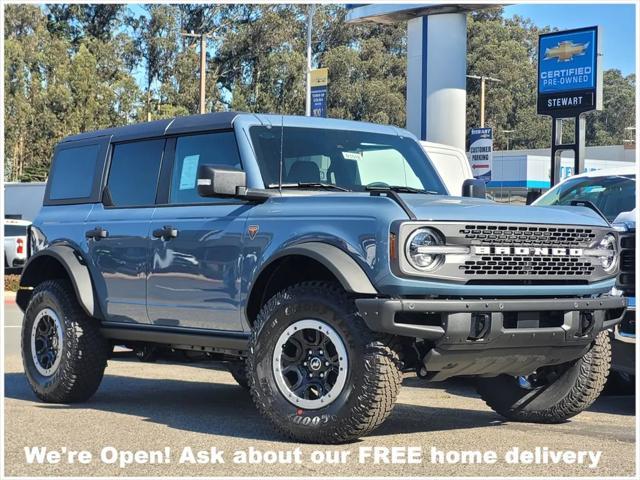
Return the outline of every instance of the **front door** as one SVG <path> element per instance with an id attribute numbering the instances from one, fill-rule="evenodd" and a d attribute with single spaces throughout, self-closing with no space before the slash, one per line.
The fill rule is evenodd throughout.
<path id="1" fill-rule="evenodd" d="M 156 193 L 165 140 L 157 139 L 118 144 L 114 145 L 110 163 L 106 192 L 102 203 L 94 206 L 86 222 L 86 233 L 90 258 L 92 259 L 99 300 L 107 321 L 118 322 L 148 324 L 149 320 L 146 309 L 146 281 L 149 269 L 150 247 L 149 229 L 155 205 Z"/>
<path id="2" fill-rule="evenodd" d="M 199 164 L 208 164 L 240 169 L 241 165 L 234 133 L 230 131 L 183 136 L 175 138 L 175 150 L 166 203 L 157 207 L 151 222 L 151 260 L 147 288 L 147 308 L 150 321 L 155 325 L 232 331 L 241 331 L 240 281 L 242 240 L 249 205 L 242 200 L 199 197 L 196 190 L 196 177 Z"/>

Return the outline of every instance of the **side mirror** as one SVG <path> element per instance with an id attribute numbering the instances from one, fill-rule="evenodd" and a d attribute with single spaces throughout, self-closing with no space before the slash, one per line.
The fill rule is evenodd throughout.
<path id="1" fill-rule="evenodd" d="M 486 199 L 486 185 L 485 181 L 477 179 L 467 179 L 463 181 L 462 190 L 462 196 L 465 197 L 481 198 Z"/>
<path id="2" fill-rule="evenodd" d="M 233 197 L 237 196 L 246 190 L 246 175 L 244 171 L 211 165 L 200 165 L 198 169 L 197 182 L 197 190 L 199 195 L 203 197 Z"/>

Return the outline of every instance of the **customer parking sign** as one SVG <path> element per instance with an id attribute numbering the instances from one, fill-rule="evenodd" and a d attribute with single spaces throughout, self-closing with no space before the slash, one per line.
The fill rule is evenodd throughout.
<path id="1" fill-rule="evenodd" d="M 539 39 L 538 80 L 538 113 L 557 116 L 560 112 L 572 115 L 578 113 L 601 108 L 601 72 L 598 56 L 598 26 L 540 35 Z"/>

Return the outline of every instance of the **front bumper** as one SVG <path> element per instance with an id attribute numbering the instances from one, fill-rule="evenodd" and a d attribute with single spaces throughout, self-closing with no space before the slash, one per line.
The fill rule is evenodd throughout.
<path id="1" fill-rule="evenodd" d="M 423 360 L 434 381 L 458 375 L 481 375 L 492 376 L 504 373 L 516 375 L 528 374 L 540 366 L 558 364 L 580 357 L 589 345 L 601 331 L 612 328 L 622 320 L 626 309 L 626 298 L 606 295 L 597 298 L 481 299 L 356 299 L 356 304 L 368 327 L 375 331 L 428 340 L 431 347 Z"/>

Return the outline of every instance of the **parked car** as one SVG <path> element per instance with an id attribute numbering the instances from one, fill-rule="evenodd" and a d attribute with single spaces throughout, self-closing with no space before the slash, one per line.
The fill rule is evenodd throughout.
<path id="1" fill-rule="evenodd" d="M 24 220 L 4 219 L 4 261 L 5 273 L 15 273 L 21 270 L 27 258 L 26 246 L 27 236 L 27 227 L 32 223 Z"/>
<path id="2" fill-rule="evenodd" d="M 617 376 L 616 380 L 628 389 L 635 387 L 635 354 L 636 338 L 635 334 L 636 314 L 635 281 L 636 207 L 636 177 L 635 166 L 620 168 L 599 170 L 571 177 L 560 183 L 537 200 L 533 205 L 569 205 L 573 202 L 588 201 L 612 223 L 619 232 L 620 244 L 620 272 L 614 292 L 627 297 L 629 306 L 623 321 L 613 329 L 612 369 Z"/>
<path id="3" fill-rule="evenodd" d="M 29 231 L 30 257 L 22 275 L 16 302 L 25 313 L 22 331 L 23 362 L 28 383 L 41 401 L 66 403 L 87 400 L 98 389 L 112 344 L 137 348 L 148 345 L 188 351 L 227 363 L 237 382 L 248 387 L 259 412 L 281 432 L 298 441 L 332 443 L 350 441 L 371 432 L 390 415 L 405 371 L 414 371 L 423 380 L 438 381 L 455 376 L 475 376 L 481 396 L 493 410 L 513 421 L 562 422 L 592 405 L 603 387 L 611 360 L 608 332 L 624 317 L 626 299 L 608 294 L 615 284 L 619 263 L 618 232 L 590 208 L 514 207 L 469 196 L 482 194 L 484 182 L 467 180 L 461 189 L 467 198 L 449 197 L 442 181 L 412 133 L 393 127 L 341 120 L 225 112 L 166 120 L 70 136 L 56 147 L 42 210 Z"/>
<path id="4" fill-rule="evenodd" d="M 453 196 L 457 196 L 462 195 L 462 188 L 465 180 L 473 179 L 473 173 L 469 162 L 464 150 L 447 145 L 424 141 L 420 141 L 421 146 L 427 155 L 433 166 L 440 176 L 449 194 Z"/>

